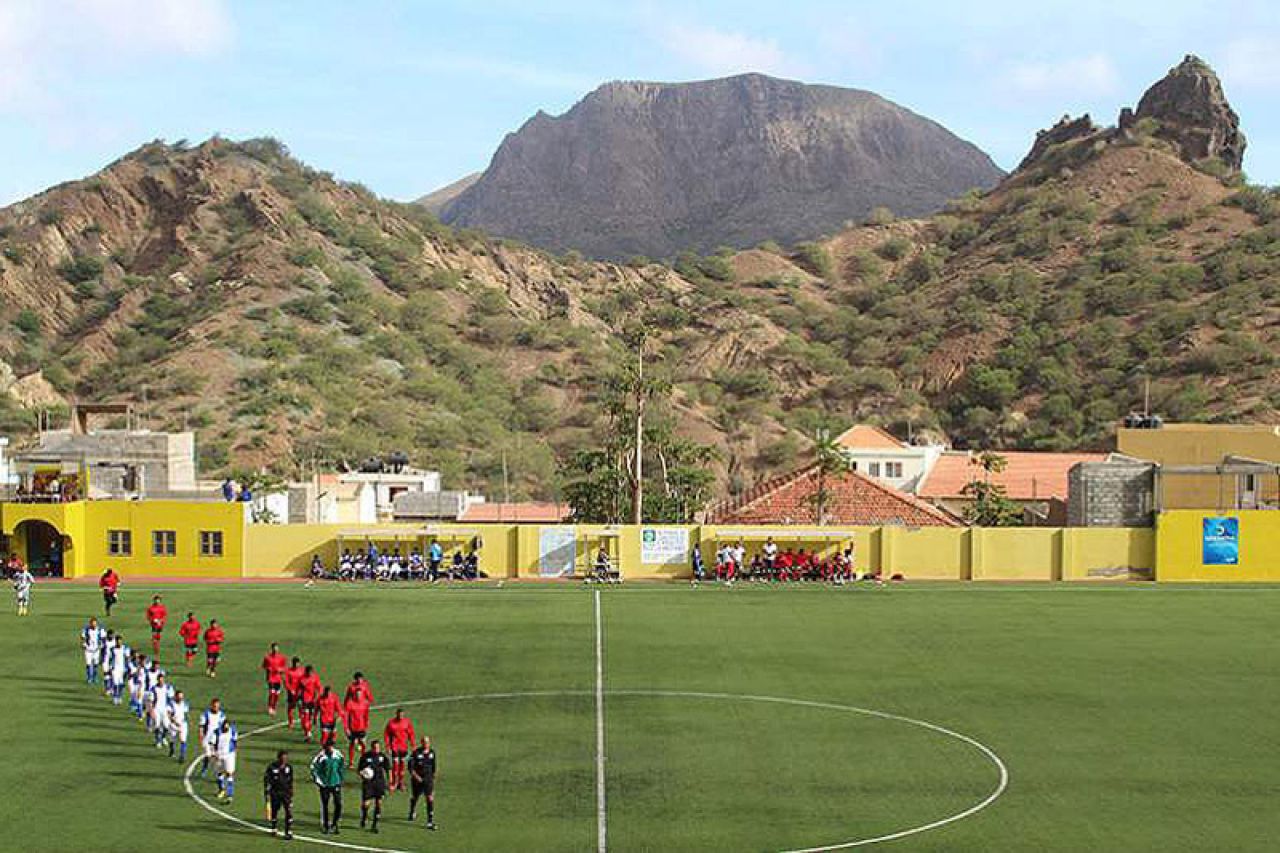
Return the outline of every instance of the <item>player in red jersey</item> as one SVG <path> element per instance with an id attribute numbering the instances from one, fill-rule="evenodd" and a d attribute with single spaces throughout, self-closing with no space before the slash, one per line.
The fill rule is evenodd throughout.
<path id="1" fill-rule="evenodd" d="M 301 681 L 305 671 L 300 659 L 295 656 L 291 661 L 289 668 L 284 672 L 284 686 L 287 702 L 288 727 L 293 728 L 295 710 L 300 711 L 301 689 Z"/>
<path id="2" fill-rule="evenodd" d="M 210 621 L 209 627 L 204 634 L 207 661 L 206 674 L 211 678 L 216 678 L 216 669 L 225 639 L 225 632 L 220 626 L 216 619 Z"/>
<path id="3" fill-rule="evenodd" d="M 272 642 L 269 652 L 263 659 L 261 666 L 265 674 L 268 693 L 268 700 L 267 709 L 269 715 L 276 715 L 279 697 L 283 688 L 284 674 L 288 667 L 286 658 L 279 650 L 278 644 Z"/>
<path id="4" fill-rule="evenodd" d="M 202 627 L 192 612 L 188 612 L 186 619 L 180 626 L 178 630 L 184 646 L 185 664 L 189 667 L 197 652 Z"/>
<path id="5" fill-rule="evenodd" d="M 330 744 L 336 744 L 336 729 L 339 718 L 342 713 L 342 703 L 337 694 L 332 691 L 330 687 L 324 686 L 316 704 L 321 733 L 321 747 Z"/>
<path id="6" fill-rule="evenodd" d="M 416 739 L 413 723 L 409 718 L 405 717 L 402 709 L 397 709 L 394 715 L 387 723 L 384 730 L 384 742 L 392 761 L 392 789 L 403 790 L 404 771 L 407 757 Z"/>
<path id="7" fill-rule="evenodd" d="M 354 697 L 360 696 L 367 703 L 371 705 L 374 701 L 373 695 L 370 684 L 365 678 L 362 672 L 358 671 L 354 673 L 352 682 L 348 686 L 344 695 L 344 702 L 348 701 Z"/>
<path id="8" fill-rule="evenodd" d="M 162 632 L 166 623 L 168 612 L 159 595 L 155 595 L 151 605 L 147 608 L 145 613 L 152 635 L 153 657 L 158 657 L 160 653 L 160 647 Z"/>
<path id="9" fill-rule="evenodd" d="M 361 757 L 365 752 L 371 705 L 369 701 L 365 699 L 363 693 L 352 696 L 348 690 L 348 697 L 344 704 L 344 724 L 349 741 L 348 754 L 348 765 L 355 766 L 355 753 L 358 746 Z"/>
<path id="10" fill-rule="evenodd" d="M 317 711 L 317 703 L 321 692 L 322 684 L 320 676 L 316 673 L 311 665 L 306 665 L 300 686 L 301 710 L 300 708 L 302 730 L 307 740 L 312 740 L 313 736 L 312 731 Z"/>
<path id="11" fill-rule="evenodd" d="M 106 616 L 110 617 L 111 609 L 118 601 L 118 592 L 120 580 L 119 575 L 112 569 L 108 568 L 103 573 L 99 581 L 99 585 L 102 591 Z"/>

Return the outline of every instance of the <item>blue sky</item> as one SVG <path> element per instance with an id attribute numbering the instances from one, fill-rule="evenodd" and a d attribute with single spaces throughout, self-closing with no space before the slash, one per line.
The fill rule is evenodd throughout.
<path id="1" fill-rule="evenodd" d="M 1064 114 L 1088 111 L 1105 124 L 1189 51 L 1215 65 L 1250 139 L 1245 171 L 1256 181 L 1280 185 L 1280 11 L 1271 0 L 1221 2 L 1050 0 L 885 3 L 842 0 L 611 3 L 576 0 L 418 0 L 297 0 L 0 0 L 0 205 L 58 182 L 84 176 L 149 139 L 276 136 L 307 162 L 393 198 L 410 199 L 484 166 L 503 137 L 539 109 L 560 113 L 599 83 L 613 79 L 692 80 L 748 71 L 869 89 L 940 122 L 989 152 L 1005 169 L 1016 165 L 1035 133 Z"/>

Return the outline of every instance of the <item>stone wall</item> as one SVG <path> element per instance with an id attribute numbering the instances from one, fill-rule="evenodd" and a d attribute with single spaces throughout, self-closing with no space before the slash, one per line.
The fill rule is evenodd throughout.
<path id="1" fill-rule="evenodd" d="M 1153 522 L 1154 480 L 1154 465 L 1139 461 L 1081 462 L 1070 470 L 1067 512 L 1067 525 L 1073 527 L 1130 527 L 1151 526 Z"/>

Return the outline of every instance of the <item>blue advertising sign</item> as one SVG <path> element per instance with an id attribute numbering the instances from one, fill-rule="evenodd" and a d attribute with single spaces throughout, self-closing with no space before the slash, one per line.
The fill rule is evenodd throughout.
<path id="1" fill-rule="evenodd" d="M 1203 521 L 1202 561 L 1204 565 L 1237 565 L 1239 561 L 1239 519 L 1235 517 L 1205 517 Z"/>

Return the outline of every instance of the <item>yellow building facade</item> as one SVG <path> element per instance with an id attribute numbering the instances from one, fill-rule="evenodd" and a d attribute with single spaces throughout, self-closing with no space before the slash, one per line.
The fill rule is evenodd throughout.
<path id="1" fill-rule="evenodd" d="M 1255 461 L 1272 465 L 1280 472 L 1280 426 L 1256 425 L 1173 423 L 1153 429 L 1118 428 L 1116 442 L 1119 453 L 1172 469 L 1191 466 L 1222 466 L 1230 459 Z M 1171 473 L 1160 477 L 1156 504 L 1163 510 L 1194 509 L 1221 509 L 1280 505 L 1280 473 Z"/>
<path id="2" fill-rule="evenodd" d="M 40 570 L 73 578 L 94 577 L 108 567 L 133 578 L 281 578 L 306 576 L 314 556 L 332 569 L 343 552 L 376 544 L 381 551 L 425 552 L 432 540 L 440 542 L 446 554 L 478 548 L 480 570 L 490 578 L 548 579 L 589 573 L 601 548 L 628 579 L 673 579 L 689 577 L 691 551 L 699 550 L 709 571 L 719 546 L 740 542 L 754 555 L 770 537 L 781 548 L 800 548 L 825 556 L 852 546 L 857 570 L 902 575 L 909 580 L 1086 581 L 1149 579 L 1164 581 L 1280 581 L 1280 511 L 1175 510 L 1160 514 L 1155 528 L 956 528 L 663 525 L 644 526 L 506 524 L 272 525 L 249 523 L 243 504 L 169 501 L 91 501 L 54 504 L 0 503 L 0 544 Z M 1226 547 L 1234 562 L 1219 562 L 1219 548 Z"/>

